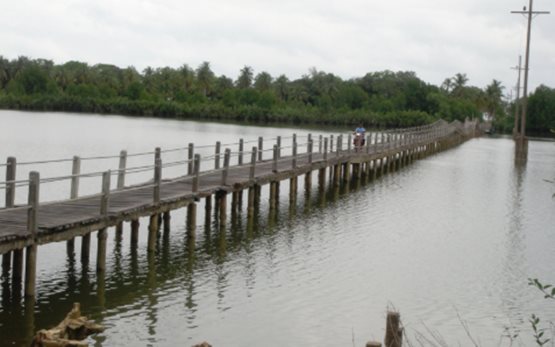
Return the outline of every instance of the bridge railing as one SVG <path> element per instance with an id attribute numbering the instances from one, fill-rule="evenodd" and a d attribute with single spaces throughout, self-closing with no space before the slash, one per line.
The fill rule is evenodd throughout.
<path id="1" fill-rule="evenodd" d="M 245 141 L 243 138 L 234 143 L 195 146 L 190 142 L 188 146 L 165 149 L 157 148 L 153 151 L 128 154 L 124 149 L 117 155 L 82 157 L 75 156 L 71 158 L 22 162 L 18 163 L 14 157 L 9 157 L 6 163 L 0 165 L 6 167 L 6 180 L 0 183 L 0 190 L 5 190 L 5 208 L 30 205 L 15 204 L 15 189 L 28 188 L 32 183 L 31 174 L 37 171 L 29 172 L 29 180 L 16 180 L 16 167 L 20 166 L 39 165 L 51 163 L 71 163 L 71 174 L 39 179 L 37 184 L 43 184 L 70 181 L 69 199 L 79 198 L 80 179 L 117 177 L 115 189 L 111 190 L 111 179 L 108 183 L 108 189 L 114 193 L 126 189 L 145 189 L 145 183 L 150 188 L 150 182 L 154 182 L 152 188 L 156 190 L 156 185 L 163 180 L 162 169 L 174 169 L 174 176 L 165 180 L 194 180 L 217 171 L 222 173 L 224 183 L 230 166 L 233 166 L 232 159 L 236 166 L 248 165 L 255 168 L 257 162 L 272 160 L 275 166 L 285 160 L 290 160 L 293 168 L 300 159 L 308 158 L 312 162 L 314 154 L 321 154 L 324 159 L 331 155 L 339 156 L 344 151 L 353 151 L 351 133 L 328 136 L 319 135 L 316 141 L 309 133 L 304 142 L 298 143 L 296 134 L 285 137 L 280 136 L 266 140 L 261 137 Z M 366 144 L 361 150 L 368 153 L 382 149 L 391 149 L 449 135 L 458 129 L 472 129 L 476 124 L 470 122 L 449 124 L 443 121 L 423 126 L 369 133 Z M 85 161 L 101 161 L 110 159 L 119 159 L 117 168 L 81 173 L 81 163 Z M 127 166 L 129 158 L 154 155 L 154 163 L 149 165 Z M 185 151 L 187 158 L 162 163 L 162 154 Z M 130 185 L 126 181 L 129 175 L 141 175 L 145 180 Z M 245 152 L 245 145 L 256 144 L 255 162 L 251 161 L 253 150 Z M 208 150 L 208 155 L 201 155 L 200 150 Z M 83 195 L 89 197 L 99 196 L 97 194 Z M 265 144 L 271 141 L 271 146 Z M 234 146 L 237 150 L 233 151 Z"/>

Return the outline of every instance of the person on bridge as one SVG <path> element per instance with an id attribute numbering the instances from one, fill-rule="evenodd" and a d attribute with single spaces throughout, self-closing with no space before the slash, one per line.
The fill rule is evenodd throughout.
<path id="1" fill-rule="evenodd" d="M 366 131 L 362 124 L 358 124 L 360 125 L 355 129 L 353 143 L 354 147 L 355 145 L 355 150 L 358 151 L 365 145 L 365 131 Z"/>

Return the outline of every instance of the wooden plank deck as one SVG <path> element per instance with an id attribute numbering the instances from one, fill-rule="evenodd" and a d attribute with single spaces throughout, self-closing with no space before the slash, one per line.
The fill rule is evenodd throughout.
<path id="1" fill-rule="evenodd" d="M 264 184 L 271 181 L 287 179 L 320 168 L 362 157 L 367 160 L 377 155 L 382 156 L 386 154 L 383 150 L 372 149 L 371 153 L 356 153 L 352 151 L 342 151 L 338 156 L 335 152 L 327 153 L 328 159 L 323 161 L 323 154 L 315 152 L 312 156 L 312 163 L 308 163 L 308 156 L 304 153 L 296 158 L 297 168 L 292 168 L 292 156 L 279 158 L 277 172 L 273 172 L 273 160 L 257 161 L 255 167 L 255 179 L 249 179 L 250 163 L 239 166 L 229 166 L 226 186 L 221 185 L 222 170 L 200 174 L 198 192 L 192 193 L 192 176 L 185 176 L 169 180 L 162 180 L 160 188 L 160 203 L 153 203 L 153 182 L 148 182 L 143 185 L 128 187 L 110 192 L 108 212 L 106 216 L 100 215 L 100 195 L 39 205 L 37 213 L 38 228 L 37 237 L 37 244 L 66 240 L 106 227 L 115 225 L 119 222 L 166 211 L 184 206 L 202 197 L 209 196 L 219 190 L 228 191 L 240 190 L 255 184 Z M 21 248 L 32 242 L 32 236 L 27 229 L 27 208 L 22 208 L 0 209 L 0 253 L 17 248 Z"/>

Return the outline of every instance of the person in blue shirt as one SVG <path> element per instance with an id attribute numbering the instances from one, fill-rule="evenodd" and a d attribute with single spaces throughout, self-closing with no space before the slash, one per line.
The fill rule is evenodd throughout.
<path id="1" fill-rule="evenodd" d="M 356 145 L 354 146 L 357 147 L 357 145 L 361 147 L 365 145 L 365 131 L 366 131 L 362 124 L 358 124 L 360 125 L 356 128 L 354 133 L 355 137 L 352 142 Z M 357 137 L 361 136 L 360 140 L 361 141 L 357 143 Z"/>

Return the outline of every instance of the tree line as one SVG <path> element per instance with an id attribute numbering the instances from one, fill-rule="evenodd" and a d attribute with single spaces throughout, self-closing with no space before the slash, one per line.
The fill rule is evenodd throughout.
<path id="1" fill-rule="evenodd" d="M 47 59 L 32 59 L 23 56 L 10 60 L 0 56 L 0 108 L 32 110 L 104 113 L 178 118 L 264 122 L 311 123 L 342 125 L 362 123 L 369 127 L 402 127 L 426 124 L 441 118 L 447 121 L 481 117 L 485 112 L 508 124 L 507 104 L 503 100 L 502 85 L 494 79 L 484 90 L 467 85 L 468 79 L 465 74 L 457 74 L 438 87 L 427 83 L 418 78 L 414 72 L 392 71 L 371 72 L 361 77 L 344 80 L 336 75 L 313 68 L 299 79 L 291 80 L 285 75 L 275 77 L 264 71 L 255 74 L 251 66 L 243 66 L 236 79 L 223 75 L 217 76 L 212 70 L 209 62 L 204 62 L 195 69 L 186 64 L 178 68 L 165 67 L 157 68 L 148 67 L 141 72 L 132 67 L 121 68 L 110 64 L 90 65 L 76 60 L 57 65 Z"/>

